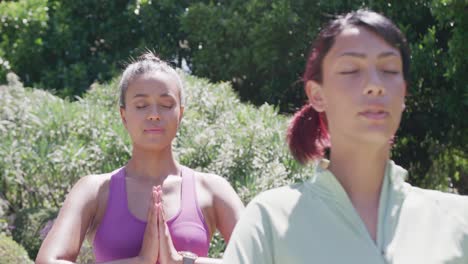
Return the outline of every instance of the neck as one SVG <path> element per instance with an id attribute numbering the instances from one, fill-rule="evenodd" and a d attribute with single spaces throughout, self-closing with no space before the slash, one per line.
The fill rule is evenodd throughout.
<path id="1" fill-rule="evenodd" d="M 332 143 L 332 149 L 330 155 L 330 164 L 329 169 L 335 176 L 347 193 L 351 201 L 356 208 L 361 206 L 377 208 L 379 201 L 381 188 L 385 172 L 385 168 L 389 157 L 390 146 L 388 144 L 380 146 L 370 145 L 367 146 L 361 143 L 358 146 L 347 144 Z"/>
<path id="2" fill-rule="evenodd" d="M 139 148 L 135 146 L 132 151 L 132 156 L 126 167 L 127 175 L 128 177 L 145 181 L 149 181 L 153 183 L 153 185 L 160 185 L 168 175 L 176 175 L 180 174 L 178 162 L 174 159 L 171 146 L 161 150 L 151 150 Z"/>

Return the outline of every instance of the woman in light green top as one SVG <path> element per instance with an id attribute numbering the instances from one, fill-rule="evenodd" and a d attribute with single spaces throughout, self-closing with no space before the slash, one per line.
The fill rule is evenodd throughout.
<path id="1" fill-rule="evenodd" d="M 308 103 L 294 116 L 288 131 L 288 142 L 292 153 L 300 162 L 317 161 L 316 169 L 310 173 L 311 177 L 305 182 L 264 192 L 255 198 L 249 205 L 235 228 L 223 259 L 224 263 L 249 263 L 253 264 L 272 263 L 290 264 L 299 263 L 355 263 L 359 264 L 402 263 L 468 263 L 468 197 L 415 188 L 404 181 L 407 171 L 390 161 L 391 142 L 398 128 L 403 110 L 409 75 L 410 54 L 406 40 L 394 23 L 382 15 L 366 10 L 359 10 L 339 17 L 323 28 L 313 45 L 306 67 L 304 80 Z M 323 149 L 330 147 L 330 161 L 323 160 Z"/>

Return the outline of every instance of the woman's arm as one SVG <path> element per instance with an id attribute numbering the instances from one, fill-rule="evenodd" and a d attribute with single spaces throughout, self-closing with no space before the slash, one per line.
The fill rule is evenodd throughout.
<path id="1" fill-rule="evenodd" d="M 240 218 L 241 213 L 244 209 L 244 205 L 235 191 L 227 180 L 219 176 L 215 175 L 210 175 L 209 182 L 208 186 L 213 194 L 214 200 L 215 215 L 216 227 L 219 231 L 225 240 L 226 244 L 229 242 L 231 235 L 236 224 Z"/>
<path id="2" fill-rule="evenodd" d="M 235 226 L 239 219 L 241 214 L 244 209 L 244 205 L 235 191 L 227 180 L 217 175 L 209 175 L 208 184 L 210 190 L 213 194 L 214 202 L 215 215 L 216 227 L 224 238 L 226 244 L 228 244 Z M 222 264 L 222 259 L 207 258 L 199 258 L 194 262 L 197 264 Z"/>
<path id="3" fill-rule="evenodd" d="M 36 264 L 69 264 L 74 263 L 78 255 L 87 230 L 96 214 L 98 203 L 98 194 L 105 181 L 104 176 L 87 176 L 82 178 L 77 182 L 68 195 L 53 226 L 42 244 L 36 259 Z M 147 225 L 140 254 L 136 257 L 108 262 L 105 264 L 154 264 L 158 258 L 159 238 L 157 221 L 158 211 L 158 207 L 155 203 L 156 199 L 153 193 L 152 200 L 152 207 L 148 210 Z"/>
<path id="4" fill-rule="evenodd" d="M 95 214 L 97 205 L 97 195 L 99 188 L 97 181 L 96 176 L 91 175 L 82 178 L 76 183 L 68 195 L 61 209 L 57 218 L 47 236 L 43 242 L 36 258 L 36 264 L 61 263 L 71 263 L 76 259 L 88 228 Z"/>

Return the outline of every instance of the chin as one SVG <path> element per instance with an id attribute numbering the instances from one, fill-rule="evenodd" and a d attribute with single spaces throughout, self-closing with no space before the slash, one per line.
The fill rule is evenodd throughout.
<path id="1" fill-rule="evenodd" d="M 145 151 L 156 152 L 158 152 L 166 149 L 171 146 L 171 142 L 153 141 L 147 141 L 143 142 L 140 142 L 137 147 Z"/>
<path id="2" fill-rule="evenodd" d="M 389 146 L 391 145 L 391 141 L 393 137 L 393 133 L 372 131 L 373 132 L 363 133 L 360 137 L 360 138 L 363 143 L 372 144 L 377 146 L 381 145 L 382 146 Z"/>

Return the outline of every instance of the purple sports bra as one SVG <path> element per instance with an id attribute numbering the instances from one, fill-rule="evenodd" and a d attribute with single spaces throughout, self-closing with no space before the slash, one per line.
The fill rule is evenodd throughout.
<path id="1" fill-rule="evenodd" d="M 125 176 L 125 169 L 121 168 L 114 171 L 110 181 L 108 201 L 105 214 L 97 230 L 93 243 L 93 249 L 96 262 L 105 262 L 114 260 L 134 257 L 139 254 L 143 239 L 146 226 L 146 222 L 139 219 L 132 215 L 128 207 Z M 181 207 L 177 214 L 167 221 L 172 240 L 177 251 L 189 251 L 201 256 L 207 256 L 209 248 L 210 238 L 209 232 L 203 215 L 198 205 L 195 186 L 195 180 L 194 171 L 181 165 L 182 171 L 181 202 Z"/>

